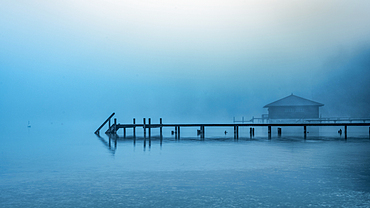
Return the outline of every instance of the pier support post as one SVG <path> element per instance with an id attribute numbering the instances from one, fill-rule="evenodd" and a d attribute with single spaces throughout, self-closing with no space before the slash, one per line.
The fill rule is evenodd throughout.
<path id="1" fill-rule="evenodd" d="M 268 129 L 268 138 L 270 141 L 271 137 L 271 126 L 269 124 Z"/>
<path id="2" fill-rule="evenodd" d="M 175 126 L 174 135 L 175 133 L 175 138 L 177 141 L 177 126 Z"/>
<path id="3" fill-rule="evenodd" d="M 282 129 L 280 128 L 276 129 L 278 130 L 278 136 L 281 137 L 282 131 Z"/>
<path id="4" fill-rule="evenodd" d="M 144 141 L 146 138 L 146 120 L 147 119 L 143 118 L 143 127 L 144 137 Z"/>
<path id="5" fill-rule="evenodd" d="M 347 125 L 344 126 L 345 140 L 347 140 Z"/>
<path id="6" fill-rule="evenodd" d="M 162 118 L 160 118 L 160 137 L 161 141 L 163 137 L 163 132 L 162 127 L 163 129 L 162 124 Z"/>
<path id="7" fill-rule="evenodd" d="M 369 128 L 369 140 L 370 138 L 370 126 Z"/>
<path id="8" fill-rule="evenodd" d="M 204 139 L 205 135 L 205 130 L 204 126 L 200 126 L 200 135 L 201 139 Z"/>
<path id="9" fill-rule="evenodd" d="M 133 137 L 136 138 L 136 128 L 135 121 L 136 123 L 135 118 L 133 118 L 133 125 L 134 123 L 133 130 Z"/>
<path id="10" fill-rule="evenodd" d="M 307 128 L 308 127 L 304 126 L 304 139 L 306 139 L 307 135 Z"/>
<path id="11" fill-rule="evenodd" d="M 236 125 L 234 127 L 234 139 L 238 139 L 239 137 L 239 127 L 240 126 Z"/>
<path id="12" fill-rule="evenodd" d="M 177 126 L 178 130 L 177 131 L 177 137 L 179 141 L 180 139 L 180 126 Z"/>
<path id="13" fill-rule="evenodd" d="M 149 142 L 151 138 L 151 118 L 148 118 L 148 132 Z"/>
<path id="14" fill-rule="evenodd" d="M 117 120 L 118 119 L 114 118 L 114 132 L 112 133 L 116 134 L 117 130 Z"/>
<path id="15" fill-rule="evenodd" d="M 124 127 L 123 130 L 123 137 L 126 138 L 126 127 Z"/>
<path id="16" fill-rule="evenodd" d="M 250 126 L 250 138 L 252 138 L 252 128 Z"/>

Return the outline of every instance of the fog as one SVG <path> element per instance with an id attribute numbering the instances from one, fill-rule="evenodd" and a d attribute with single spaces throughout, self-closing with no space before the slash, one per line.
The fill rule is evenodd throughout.
<path id="1" fill-rule="evenodd" d="M 368 81 L 370 77 L 370 1 L 273 1 L 269 0 L 259 1 L 149 1 L 90 1 L 78 0 L 74 1 L 2 1 L 0 9 L 0 124 L 4 127 L 15 124 L 24 125 L 29 121 L 33 124 L 64 124 L 80 122 L 87 122 L 98 127 L 112 112 L 116 112 L 119 122 L 131 122 L 132 118 L 150 117 L 155 121 L 161 117 L 167 122 L 232 122 L 233 117 L 249 119 L 253 116 L 259 117 L 268 111 L 262 106 L 293 93 L 299 96 L 325 104 L 321 109 L 322 117 L 341 116 L 370 117 L 370 87 Z"/>

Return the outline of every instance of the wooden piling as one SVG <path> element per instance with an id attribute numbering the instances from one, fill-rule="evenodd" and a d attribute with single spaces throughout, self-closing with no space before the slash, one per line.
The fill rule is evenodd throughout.
<path id="1" fill-rule="evenodd" d="M 136 138 L 136 126 L 134 125 L 133 128 L 133 137 Z M 135 125 L 136 120 L 135 122 L 135 118 L 133 118 L 133 125 L 134 123 Z"/>
<path id="2" fill-rule="evenodd" d="M 306 139 L 307 135 L 307 128 L 308 127 L 304 126 L 304 139 Z"/>
<path id="3" fill-rule="evenodd" d="M 234 139 L 236 139 L 236 125 L 233 126 L 233 131 Z"/>
<path id="4" fill-rule="evenodd" d="M 347 140 L 347 125 L 344 126 L 345 140 Z"/>
<path id="5" fill-rule="evenodd" d="M 177 131 L 177 138 L 180 139 L 180 126 L 177 126 L 178 130 Z"/>
<path id="6" fill-rule="evenodd" d="M 144 117 L 143 119 L 143 129 L 144 139 L 146 139 L 146 121 Z"/>
<path id="7" fill-rule="evenodd" d="M 123 128 L 123 137 L 126 138 L 126 128 Z"/>
<path id="8" fill-rule="evenodd" d="M 204 140 L 205 137 L 205 126 L 203 126 L 202 131 L 202 136 Z"/>
<path id="9" fill-rule="evenodd" d="M 253 131 L 251 127 L 250 128 L 250 138 L 252 138 L 252 133 L 253 135 L 252 131 Z"/>
<path id="10" fill-rule="evenodd" d="M 239 126 L 237 126 L 237 139 L 239 139 Z"/>
<path id="11" fill-rule="evenodd" d="M 271 139 L 271 126 L 269 124 L 268 129 L 268 139 Z"/>
<path id="12" fill-rule="evenodd" d="M 163 129 L 162 124 L 162 118 L 160 118 L 160 139 L 164 138 L 163 137 L 163 134 L 162 127 Z"/>
<path id="13" fill-rule="evenodd" d="M 282 129 L 280 128 L 276 129 L 278 130 L 278 136 L 281 137 Z"/>
<path id="14" fill-rule="evenodd" d="M 235 126 L 234 127 L 234 139 L 237 139 L 238 141 L 239 137 L 239 126 L 237 125 Z"/>
<path id="15" fill-rule="evenodd" d="M 151 118 L 148 118 L 148 132 L 149 142 L 151 139 Z"/>
<path id="16" fill-rule="evenodd" d="M 204 139 L 205 135 L 205 131 L 204 133 L 205 129 L 204 126 L 200 126 L 200 138 L 203 139 Z"/>
<path id="17" fill-rule="evenodd" d="M 175 131 L 174 129 L 175 133 L 174 131 L 175 137 L 176 141 L 178 139 L 177 136 L 177 129 L 178 131 L 177 126 L 175 126 Z"/>

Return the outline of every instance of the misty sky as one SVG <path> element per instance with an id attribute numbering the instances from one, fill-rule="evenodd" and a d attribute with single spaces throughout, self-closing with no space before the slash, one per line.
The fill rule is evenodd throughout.
<path id="1" fill-rule="evenodd" d="M 152 117 L 154 121 L 162 116 L 165 122 L 232 122 L 233 116 L 258 117 L 267 112 L 262 106 L 293 93 L 325 104 L 321 109 L 322 116 L 347 116 L 370 117 L 370 0 L 349 1 L 345 0 L 299 0 L 260 0 L 250 1 L 190 0 L 186 1 L 168 0 L 121 1 L 117 0 L 62 0 L 46 1 L 1 0 L 0 8 L 0 125 L 10 122 L 46 122 L 65 123 L 75 121 L 87 121 L 99 124 L 114 111 L 120 122 L 131 122 L 132 118 Z"/>

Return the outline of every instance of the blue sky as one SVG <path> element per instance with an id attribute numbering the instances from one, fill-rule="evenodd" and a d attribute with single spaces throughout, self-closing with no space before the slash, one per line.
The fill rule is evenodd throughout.
<path id="1" fill-rule="evenodd" d="M 370 117 L 367 79 L 370 73 L 370 52 L 370 1 L 295 1 L 289 0 L 275 1 L 271 0 L 253 1 L 210 1 L 206 0 L 174 1 L 165 0 L 127 1 L 110 0 L 106 1 L 87 1 L 82 0 L 66 1 L 5 1 L 0 5 L 0 99 L 1 123 L 21 121 L 66 122 L 74 120 L 86 120 L 98 123 L 114 111 L 120 120 L 130 122 L 132 118 L 151 117 L 155 119 L 162 117 L 167 121 L 186 122 L 231 122 L 233 116 L 258 117 L 265 112 L 264 105 L 293 93 L 326 104 L 322 110 L 323 116 L 348 115 Z"/>

